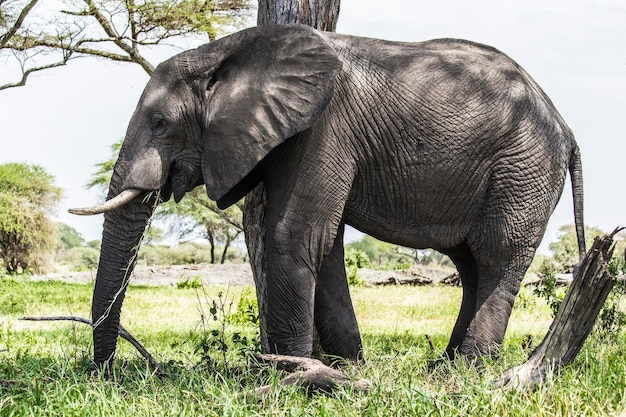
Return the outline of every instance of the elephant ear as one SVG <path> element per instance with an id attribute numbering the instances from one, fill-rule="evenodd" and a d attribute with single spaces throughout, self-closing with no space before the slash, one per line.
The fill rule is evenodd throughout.
<path id="1" fill-rule="evenodd" d="M 199 51 L 206 54 L 210 68 L 205 76 L 204 136 L 202 170 L 208 196 L 222 206 L 227 206 L 235 202 L 249 191 L 257 182 L 250 180 L 254 167 L 283 141 L 312 126 L 326 108 L 333 94 L 335 77 L 341 65 L 336 53 L 316 30 L 302 25 L 279 25 L 258 27 L 240 32 L 204 46 Z"/>

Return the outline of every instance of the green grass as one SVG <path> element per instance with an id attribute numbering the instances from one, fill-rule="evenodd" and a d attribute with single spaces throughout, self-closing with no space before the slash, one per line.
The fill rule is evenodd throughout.
<path id="1" fill-rule="evenodd" d="M 353 288 L 352 293 L 363 338 L 366 364 L 348 366 L 346 371 L 355 378 L 365 378 L 377 383 L 370 393 L 356 393 L 344 388 L 331 395 L 307 395 L 297 388 L 275 386 L 269 397 L 259 401 L 253 394 L 254 389 L 266 384 L 276 384 L 282 375 L 277 371 L 253 369 L 244 355 L 230 348 L 224 362 L 220 351 L 209 351 L 210 361 L 200 360 L 202 337 L 220 324 L 209 317 L 210 300 L 237 300 L 243 288 L 178 289 L 174 287 L 131 287 L 127 293 L 122 322 L 168 370 L 170 378 L 160 379 L 154 376 L 128 343 L 119 341 L 114 381 L 103 380 L 91 367 L 91 335 L 88 326 L 63 322 L 32 323 L 16 320 L 23 315 L 74 315 L 88 317 L 92 286 L 56 282 L 33 282 L 23 278 L 0 280 L 0 377 L 18 381 L 13 389 L 0 389 L 0 416 L 369 416 L 524 416 L 539 415 L 562 416 L 619 416 L 626 407 L 626 336 L 623 332 L 607 338 L 591 337 L 573 364 L 552 377 L 532 393 L 506 392 L 492 389 L 491 383 L 504 369 L 521 363 L 529 352 L 523 350 L 522 341 L 529 333 L 536 345 L 541 340 L 551 321 L 549 310 L 527 290 L 517 301 L 500 358 L 485 363 L 484 371 L 478 372 L 463 362 L 445 363 L 431 371 L 429 364 L 445 348 L 461 299 L 461 289 L 438 286 L 416 287 Z M 227 324 L 228 338 L 234 331 L 253 337 L 254 326 Z M 435 350 L 431 349 L 426 334 L 434 340 Z"/>

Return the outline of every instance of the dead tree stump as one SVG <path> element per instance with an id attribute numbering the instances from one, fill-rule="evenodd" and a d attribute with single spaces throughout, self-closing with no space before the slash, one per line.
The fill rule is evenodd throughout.
<path id="1" fill-rule="evenodd" d="M 572 361 L 578 353 L 591 330 L 602 307 L 616 280 L 607 270 L 607 263 L 610 259 L 614 249 L 613 238 L 621 229 L 617 228 L 613 233 L 596 238 L 594 244 L 586 255 L 546 335 L 540 344 L 532 353 L 525 363 L 504 372 L 500 380 L 496 381 L 496 386 L 505 388 L 526 389 L 533 389 L 535 385 L 543 381 L 548 373 L 566 365 Z"/>

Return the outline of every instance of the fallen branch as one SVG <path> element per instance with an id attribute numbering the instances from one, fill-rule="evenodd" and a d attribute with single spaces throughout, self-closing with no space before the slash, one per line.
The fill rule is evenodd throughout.
<path id="1" fill-rule="evenodd" d="M 16 385 L 16 381 L 3 379 L 4 378 L 0 378 L 0 387 L 5 388 L 12 388 Z"/>
<path id="2" fill-rule="evenodd" d="M 142 344 L 134 337 L 120 324 L 118 332 L 118 335 L 135 347 L 137 350 L 157 372 L 158 376 L 167 376 L 167 373 Z M 18 320 L 33 321 L 73 321 L 83 323 L 93 327 L 93 324 L 91 320 L 85 318 L 73 316 L 51 316 L 49 317 L 23 317 Z"/>
<path id="3" fill-rule="evenodd" d="M 297 385 L 304 387 L 309 393 L 320 391 L 329 393 L 341 386 L 350 386 L 356 391 L 367 391 L 371 388 L 373 384 L 366 380 L 352 380 L 342 371 L 328 367 L 318 360 L 310 358 L 269 354 L 255 354 L 254 356 L 260 365 L 271 365 L 276 367 L 276 369 L 287 371 L 291 374 L 278 383 L 285 386 Z M 256 395 L 260 397 L 265 397 L 269 392 L 271 387 L 267 385 L 255 390 Z"/>
<path id="4" fill-rule="evenodd" d="M 460 276 L 458 272 L 455 272 L 447 276 L 442 280 L 439 282 L 442 284 L 450 285 L 455 286 L 460 286 L 461 284 Z"/>
<path id="5" fill-rule="evenodd" d="M 392 276 L 384 280 L 378 281 L 373 282 L 373 284 L 378 286 L 397 285 L 407 285 L 418 286 L 432 284 L 433 280 L 430 278 L 415 274 L 412 277 L 404 279 Z"/>
<path id="6" fill-rule="evenodd" d="M 509 389 L 532 390 L 537 384 L 543 382 L 547 374 L 570 363 L 577 355 L 591 330 L 602 307 L 616 280 L 607 270 L 607 263 L 611 257 L 614 249 L 613 236 L 623 229 L 618 228 L 610 234 L 596 238 L 592 247 L 585 257 L 546 335 L 540 344 L 523 364 L 505 371 L 499 380 L 495 382 L 495 386 Z"/>

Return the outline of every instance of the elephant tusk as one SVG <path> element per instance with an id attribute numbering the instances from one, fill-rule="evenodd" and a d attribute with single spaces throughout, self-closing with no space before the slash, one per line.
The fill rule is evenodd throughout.
<path id="1" fill-rule="evenodd" d="M 69 213 L 77 215 L 94 215 L 99 214 L 113 210 L 122 206 L 128 203 L 140 194 L 143 190 L 135 189 L 128 189 L 123 191 L 115 197 L 109 200 L 98 206 L 89 207 L 72 209 L 68 209 Z"/>

